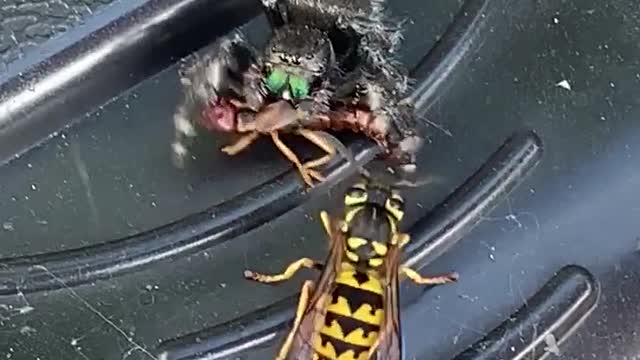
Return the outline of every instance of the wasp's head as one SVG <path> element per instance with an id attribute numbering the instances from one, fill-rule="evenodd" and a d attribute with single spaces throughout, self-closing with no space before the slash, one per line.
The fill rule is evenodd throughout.
<path id="1" fill-rule="evenodd" d="M 305 26 L 288 26 L 276 32 L 269 43 L 266 53 L 265 64 L 266 69 L 265 84 L 269 92 L 285 99 L 301 99 L 309 96 L 313 86 L 322 78 L 335 61 L 335 57 L 332 45 L 326 33 L 319 30 Z"/>
<path id="2" fill-rule="evenodd" d="M 352 261 L 360 263 L 365 262 L 374 267 L 381 265 L 390 245 L 394 242 L 398 233 L 398 226 L 404 215 L 404 201 L 398 191 L 379 187 L 374 187 L 364 181 L 354 184 L 347 192 L 344 199 L 346 210 L 345 219 L 347 238 L 347 257 Z"/>

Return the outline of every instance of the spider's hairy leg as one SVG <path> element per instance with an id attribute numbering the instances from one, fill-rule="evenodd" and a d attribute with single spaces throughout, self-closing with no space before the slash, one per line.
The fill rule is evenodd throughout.
<path id="1" fill-rule="evenodd" d="M 288 22 L 288 15 L 286 9 L 286 5 L 284 0 L 261 0 L 264 12 L 269 23 L 272 28 L 277 28 L 282 26 Z"/>
<path id="2" fill-rule="evenodd" d="M 202 111 L 216 102 L 220 95 L 231 92 L 242 95 L 242 75 L 251 64 L 255 62 L 256 52 L 240 33 L 236 33 L 230 36 L 222 38 L 211 45 L 200 54 L 195 54 L 183 61 L 179 70 L 182 97 L 177 106 L 173 117 L 175 133 L 173 142 L 171 143 L 174 166 L 183 167 L 191 145 L 196 134 L 195 125 L 200 118 Z"/>
<path id="3" fill-rule="evenodd" d="M 299 114 L 299 119 L 300 123 L 303 127 L 312 123 L 318 119 L 323 118 L 328 116 L 330 111 L 330 103 L 334 96 L 335 92 L 329 80 L 324 80 L 317 90 L 314 90 L 311 94 L 310 99 L 301 101 L 297 106 L 297 110 Z"/>
<path id="4" fill-rule="evenodd" d="M 283 2 L 279 0 L 261 0 L 261 1 L 263 5 L 264 6 L 270 9 L 275 9 L 277 4 Z"/>
<path id="5" fill-rule="evenodd" d="M 412 173 L 415 169 L 416 155 L 423 143 L 422 138 L 419 132 L 411 104 L 402 101 L 393 86 L 383 79 L 373 79 L 364 75 L 359 82 L 361 92 L 358 96 L 359 100 L 372 112 L 374 120 L 370 125 L 371 131 L 384 136 L 387 140 L 391 156 L 401 162 L 401 170 Z"/>
<path id="6" fill-rule="evenodd" d="M 185 160 L 189 152 L 188 147 L 192 146 L 193 139 L 196 135 L 196 131 L 193 122 L 193 108 L 194 110 L 193 99 L 189 96 L 185 96 L 181 103 L 179 103 L 173 116 L 174 126 L 174 138 L 171 147 L 171 158 L 174 165 L 179 168 L 183 168 L 185 164 Z"/>
<path id="7" fill-rule="evenodd" d="M 261 60 L 258 60 L 254 63 L 243 73 L 243 85 L 242 94 L 244 97 L 245 106 L 254 111 L 258 111 L 263 107 L 267 92 L 264 85 Z"/>

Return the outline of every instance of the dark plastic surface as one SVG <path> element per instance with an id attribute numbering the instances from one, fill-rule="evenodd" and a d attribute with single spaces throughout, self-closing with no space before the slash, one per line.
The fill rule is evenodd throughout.
<path id="1" fill-rule="evenodd" d="M 171 117 L 178 94 L 174 61 L 208 42 L 212 37 L 251 17 L 256 2 L 152 1 L 115 2 L 78 27 L 10 64 L 0 78 L 1 158 L 24 154 L 1 167 L 0 188 L 1 254 L 8 264 L 1 272 L 9 291 L 0 300 L 0 354 L 13 359 L 149 359 L 162 342 L 228 323 L 281 300 L 290 298 L 299 290 L 299 281 L 273 288 L 243 281 L 243 268 L 274 272 L 299 256 L 324 256 L 325 242 L 316 212 L 339 203 L 345 174 L 337 173 L 329 193 L 278 197 L 298 192 L 289 164 L 265 141 L 239 157 L 225 158 L 216 149 L 227 140 L 219 136 L 202 135 L 190 167 L 180 172 L 170 166 Z M 585 320 L 575 318 L 571 336 L 558 335 L 561 359 L 622 359 L 636 357 L 635 335 L 638 331 L 638 254 L 637 189 L 640 104 L 634 95 L 639 92 L 640 18 L 636 4 L 629 0 L 513 2 L 502 0 L 455 2 L 443 1 L 393 3 L 394 11 L 414 19 L 408 30 L 403 60 L 413 66 L 431 49 L 433 55 L 423 65 L 424 101 L 420 103 L 433 131 L 419 162 L 433 184 L 407 191 L 409 225 L 433 209 L 429 222 L 418 221 L 412 231 L 456 244 L 426 251 L 424 273 L 456 270 L 462 276 L 458 284 L 423 291 L 409 284 L 402 286 L 402 324 L 406 359 L 452 359 L 483 339 L 495 339 L 491 332 L 532 298 L 562 267 L 572 263 L 583 268 L 557 289 L 599 288 L 601 296 Z M 442 201 L 471 176 L 512 133 L 526 133 L 530 128 L 540 137 L 545 153 L 536 169 L 514 190 L 500 188 L 489 180 L 511 176 L 500 167 L 484 170 L 487 188 L 502 196 L 477 202 L 480 208 L 496 208 L 489 214 Z M 205 211 L 219 204 L 237 204 L 239 198 L 256 207 L 263 220 L 272 219 L 258 228 L 224 218 L 205 221 Z M 224 239 L 225 224 L 243 234 L 212 248 L 199 248 L 209 231 Z M 459 23 L 472 25 L 433 48 L 453 22 L 463 5 Z M 273 346 L 251 349 L 243 358 L 264 359 L 272 354 Z M 243 193 L 288 171 L 286 175 L 253 197 Z M 446 231 L 435 231 L 439 214 L 449 220 L 466 213 Z M 264 37 L 264 22 L 258 19 L 246 28 L 255 39 Z M 287 320 L 266 314 L 261 323 L 267 328 Z M 116 47 L 102 46 L 121 38 L 112 34 L 135 34 Z M 556 291 L 544 299 L 570 299 L 571 292 Z M 96 49 L 123 51 L 117 56 L 97 56 Z M 84 53 L 104 67 L 86 68 Z M 138 247 L 116 247 L 126 238 Z M 549 324 L 526 316 L 523 323 Z M 76 123 L 53 137 L 46 137 L 66 125 Z M 104 37 L 91 38 L 88 33 L 95 30 Z M 172 249 L 190 250 L 175 257 Z M 249 214 L 243 206 L 232 214 Z M 47 60 L 53 54 L 68 47 L 60 56 Z M 153 229 L 176 222 L 162 232 Z M 20 71 L 28 81 L 15 80 Z M 516 158 L 536 155 L 525 151 Z"/>
<path id="2" fill-rule="evenodd" d="M 598 286 L 594 278 L 586 269 L 576 266 L 567 266 L 563 268 L 514 314 L 507 319 L 484 338 L 453 359 L 455 360 L 500 360 L 534 358 L 540 358 L 546 355 L 561 355 L 558 345 L 562 343 L 570 335 L 571 331 L 580 325 L 597 303 L 599 292 Z"/>
<path id="3" fill-rule="evenodd" d="M 248 0 L 207 2 L 207 1 L 136 0 L 116 2 L 95 18 L 61 38 L 42 46 L 39 57 L 35 55 L 10 64 L 4 76 L 0 76 L 0 91 L 3 95 L 0 102 L 0 134 L 3 138 L 0 147 L 0 162 L 7 161 L 29 149 L 51 134 L 70 124 L 72 119 L 103 104 L 126 89 L 166 67 L 181 57 L 206 44 L 211 38 L 220 35 L 241 24 L 257 13 L 257 2 Z M 225 16 L 225 22 L 210 22 L 216 16 Z"/>
<path id="4" fill-rule="evenodd" d="M 4 0 L 0 9 L 0 17 L 2 24 L 0 35 L 0 71 L 4 71 L 6 64 L 24 56 L 24 52 L 78 25 L 95 12 L 103 9 L 104 5 L 109 4 L 113 0 L 47 0 L 43 1 L 33 0 Z"/>

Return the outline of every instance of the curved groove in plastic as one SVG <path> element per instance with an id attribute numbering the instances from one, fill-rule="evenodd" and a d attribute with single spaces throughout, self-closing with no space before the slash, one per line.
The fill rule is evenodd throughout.
<path id="1" fill-rule="evenodd" d="M 251 230 L 296 207 L 304 200 L 317 194 L 322 194 L 330 186 L 355 172 L 355 168 L 342 161 L 327 169 L 327 181 L 317 186 L 308 192 L 304 192 L 297 172 L 289 171 L 254 188 L 230 200 L 202 212 L 146 232 L 122 239 L 87 247 L 58 252 L 4 259 L 0 259 L 0 295 L 11 295 L 20 292 L 25 293 L 69 287 L 119 275 L 148 264 L 173 256 L 190 254 L 222 243 Z M 369 161 L 377 155 L 377 148 L 370 145 L 369 141 L 363 139 L 354 143 L 349 147 L 356 153 L 355 160 L 361 165 Z"/>
<path id="2" fill-rule="evenodd" d="M 546 340 L 552 335 L 555 340 L 556 345 L 561 345 L 583 322 L 597 305 L 600 289 L 595 278 L 587 269 L 574 265 L 564 267 L 515 313 L 485 337 L 454 358 L 456 360 L 538 359 L 548 353 L 550 346 L 553 347 L 553 342 Z"/>
<path id="3" fill-rule="evenodd" d="M 432 215 L 416 225 L 415 233 L 420 234 L 420 238 L 413 238 L 408 247 L 408 252 L 412 254 L 411 259 L 407 261 L 408 265 L 422 267 L 439 256 L 455 244 L 463 237 L 512 191 L 534 168 L 538 164 L 543 152 L 542 142 L 536 134 L 530 131 L 513 134 L 492 156 L 491 160 L 487 162 L 450 197 L 431 211 Z"/>
<path id="4" fill-rule="evenodd" d="M 105 103 L 118 94 L 170 65 L 178 59 L 201 47 L 213 39 L 246 22 L 259 13 L 259 2 L 255 0 L 128 0 L 114 3 L 81 25 L 60 37 L 44 44 L 24 59 L 10 64 L 7 73 L 0 75 L 0 135 L 3 140 L 0 144 L 0 165 L 7 162 L 39 144 L 52 134 L 71 124 L 96 107 Z M 225 21 L 210 21 L 217 18 Z M 124 73 L 122 69 L 131 69 Z"/>
<path id="5" fill-rule="evenodd" d="M 460 9 L 443 37 L 433 47 L 428 57 L 424 58 L 417 66 L 420 74 L 424 74 L 425 80 L 418 85 L 414 96 L 412 96 L 412 101 L 419 110 L 418 115 L 424 114 L 437 99 L 442 96 L 449 85 L 454 70 L 464 66 L 473 59 L 469 54 L 480 48 L 486 38 L 485 34 L 495 14 L 499 14 L 504 7 L 499 4 L 499 0 L 467 0 Z"/>
<path id="6" fill-rule="evenodd" d="M 59 252 L 0 259 L 0 296 L 57 289 L 67 286 L 71 287 L 101 279 L 117 276 L 149 264 L 172 256 L 185 255 L 220 244 L 254 228 L 300 205 L 307 197 L 296 171 L 292 170 L 277 178 L 260 185 L 242 195 L 202 212 L 152 230 L 126 238 L 83 248 L 73 249 Z M 348 146 L 361 165 L 374 158 L 379 151 L 370 141 L 357 140 Z M 327 182 L 316 187 L 311 193 L 322 190 L 349 176 L 356 169 L 352 166 L 345 170 L 346 164 L 342 161 L 329 171 Z M 445 42 L 453 43 L 460 34 L 467 33 L 461 28 L 471 25 L 467 22 L 453 23 L 443 37 Z M 426 76 L 425 69 L 421 64 L 412 71 L 412 77 L 416 79 Z M 420 98 L 418 92 L 428 91 L 434 94 L 436 89 L 419 85 L 412 95 Z M 440 47 L 439 51 L 431 51 L 426 57 L 436 56 L 441 59 L 447 59 L 446 54 L 440 53 L 446 48 Z M 179 22 L 179 18 L 174 20 L 168 13 L 161 22 Z M 487 2 L 490 0 L 468 0 L 472 2 Z M 437 87 L 443 83 L 432 82 L 432 86 Z M 420 64 L 432 63 L 424 60 Z"/>
<path id="7" fill-rule="evenodd" d="M 491 156 L 483 166 L 440 205 L 412 226 L 410 233 L 412 237 L 412 245 L 407 252 L 406 264 L 424 263 L 435 258 L 429 252 L 439 255 L 448 247 L 441 244 L 451 244 L 453 239 L 459 239 L 470 230 L 489 209 L 507 196 L 510 191 L 536 166 L 541 153 L 538 137 L 531 132 L 513 136 Z M 297 297 L 292 296 L 273 306 L 264 308 L 224 324 L 176 339 L 170 340 L 160 345 L 160 359 L 173 360 L 217 359 L 231 355 L 248 348 L 269 342 L 276 337 L 278 332 L 283 331 L 292 319 Z"/>

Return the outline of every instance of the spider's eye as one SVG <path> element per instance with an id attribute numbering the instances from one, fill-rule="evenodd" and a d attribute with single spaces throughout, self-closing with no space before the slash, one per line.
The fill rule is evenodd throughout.
<path id="1" fill-rule="evenodd" d="M 305 57 L 307 60 L 312 60 L 313 58 L 313 54 L 306 54 Z"/>
<path id="2" fill-rule="evenodd" d="M 304 79 L 300 77 L 296 76 L 291 76 L 289 80 L 289 86 L 291 90 L 291 93 L 294 98 L 301 98 L 305 97 L 309 94 L 310 88 L 310 84 Z"/>
<path id="3" fill-rule="evenodd" d="M 269 90 L 273 93 L 279 93 L 286 84 L 287 80 L 287 75 L 284 71 L 276 69 L 270 73 L 266 80 L 266 85 Z"/>

